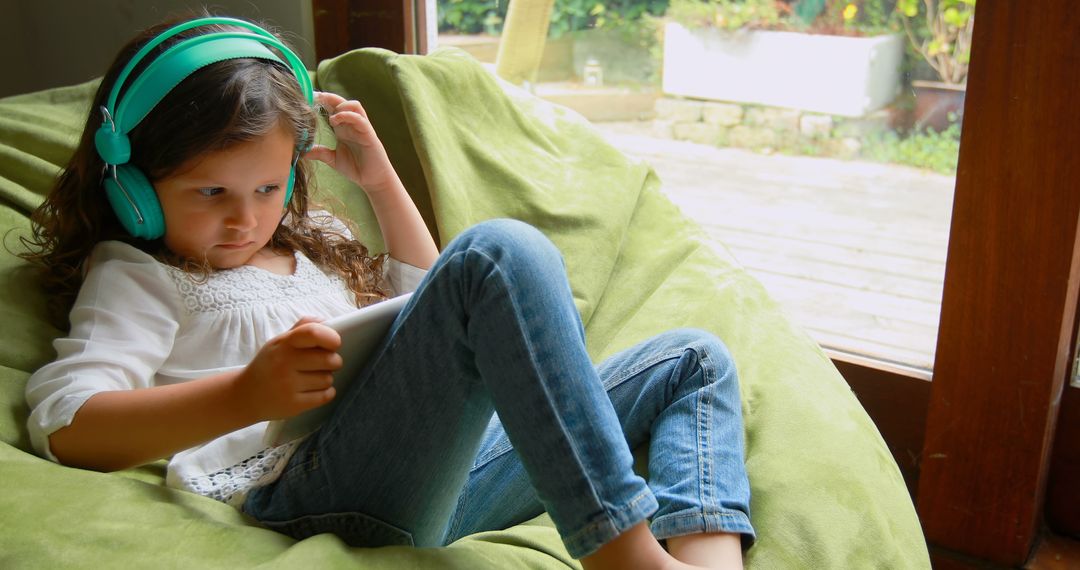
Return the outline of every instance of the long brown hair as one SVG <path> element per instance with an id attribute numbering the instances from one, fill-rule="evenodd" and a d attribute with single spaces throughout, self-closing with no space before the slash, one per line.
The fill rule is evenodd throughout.
<path id="1" fill-rule="evenodd" d="M 307 102 L 291 70 L 275 62 L 258 59 L 230 59 L 203 67 L 174 87 L 130 133 L 132 163 L 152 181 L 167 177 L 190 160 L 266 134 L 283 125 L 293 132 L 299 149 L 304 143 L 302 138 L 316 133 L 317 113 Z M 144 44 L 185 18 L 164 22 L 146 30 L 123 47 L 101 81 L 76 150 L 42 204 L 31 214 L 32 236 L 21 239 L 28 251 L 20 256 L 41 265 L 54 319 L 63 324 L 83 281 L 84 267 L 93 248 L 101 241 L 116 240 L 130 244 L 168 263 L 205 277 L 212 269 L 203 260 L 181 259 L 167 249 L 162 239 L 144 240 L 132 237 L 123 229 L 107 201 L 101 185 L 104 164 L 94 146 L 94 135 L 102 120 L 100 110 L 123 67 Z M 307 166 L 300 160 L 296 165 L 292 199 L 287 206 L 288 214 L 273 236 L 269 245 L 277 251 L 300 251 L 325 270 L 340 276 L 355 295 L 358 306 L 386 296 L 380 288 L 383 256 L 371 256 L 364 245 L 308 216 L 310 194 Z M 187 37 L 218 31 L 246 31 L 214 24 L 176 35 L 156 48 L 156 54 Z M 130 78 L 142 71 L 138 66 Z M 140 66 L 154 59 L 148 56 Z"/>

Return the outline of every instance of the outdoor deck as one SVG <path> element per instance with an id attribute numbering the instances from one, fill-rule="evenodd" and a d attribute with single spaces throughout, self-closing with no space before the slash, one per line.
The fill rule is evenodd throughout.
<path id="1" fill-rule="evenodd" d="M 721 242 L 781 302 L 795 321 L 800 323 L 824 346 L 837 352 L 864 355 L 928 371 L 933 367 L 955 178 L 902 166 L 819 158 L 769 155 L 649 137 L 647 123 L 595 123 L 616 147 L 653 165 L 662 180 L 667 194 L 688 216 L 700 223 L 718 246 Z"/>

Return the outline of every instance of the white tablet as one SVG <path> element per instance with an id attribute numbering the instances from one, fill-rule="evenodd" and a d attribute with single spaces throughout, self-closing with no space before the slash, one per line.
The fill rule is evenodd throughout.
<path id="1" fill-rule="evenodd" d="M 328 404 L 311 409 L 291 418 L 270 422 L 264 436 L 264 444 L 270 446 L 281 445 L 315 431 L 328 417 L 337 399 L 343 395 L 347 386 L 355 379 L 374 351 L 384 339 L 394 321 L 413 293 L 407 293 L 322 322 L 340 333 L 342 342 L 339 352 L 343 360 L 343 366 L 333 374 L 333 385 L 336 391 L 335 399 Z"/>

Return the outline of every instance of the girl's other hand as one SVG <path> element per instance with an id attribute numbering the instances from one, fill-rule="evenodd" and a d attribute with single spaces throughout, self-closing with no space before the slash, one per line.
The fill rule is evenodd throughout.
<path id="1" fill-rule="evenodd" d="M 342 367 L 342 359 L 336 351 L 341 347 L 341 339 L 336 331 L 319 323 L 316 319 L 304 317 L 288 331 L 268 341 L 236 379 L 237 396 L 239 404 L 249 409 L 256 421 L 284 419 L 327 403 L 335 397 L 332 372 Z"/>
<path id="2" fill-rule="evenodd" d="M 315 101 L 329 113 L 328 121 L 337 139 L 337 145 L 334 149 L 321 145 L 314 145 L 304 158 L 318 160 L 327 164 L 370 193 L 378 191 L 397 181 L 397 175 L 363 107 L 358 101 L 350 100 L 329 92 L 315 92 Z"/>

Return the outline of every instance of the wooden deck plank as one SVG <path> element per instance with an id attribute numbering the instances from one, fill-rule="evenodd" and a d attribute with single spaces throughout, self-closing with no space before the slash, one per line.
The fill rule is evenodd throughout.
<path id="1" fill-rule="evenodd" d="M 822 346 L 859 354 L 872 354 L 881 359 L 926 370 L 930 369 L 935 351 L 938 307 L 925 308 L 913 307 L 911 313 L 898 316 L 885 316 L 887 312 L 902 313 L 897 307 L 885 311 L 873 296 L 838 295 L 836 289 L 818 284 L 807 285 L 805 281 L 793 280 L 780 276 L 756 275 L 795 321 L 801 323 Z"/>
<path id="2" fill-rule="evenodd" d="M 738 252 L 735 256 L 741 263 L 751 269 L 762 270 L 772 269 L 778 272 L 810 279 L 816 279 L 841 286 L 849 286 L 878 291 L 891 291 L 896 294 L 940 303 L 944 269 L 944 262 L 934 264 L 885 254 L 875 251 L 821 244 L 807 243 L 802 240 L 761 235 L 751 235 L 706 226 L 707 233 Z"/>
<path id="3" fill-rule="evenodd" d="M 759 272 L 754 275 L 778 300 L 800 302 L 800 313 L 815 316 L 814 325 L 827 322 L 838 324 L 837 315 L 843 315 L 853 319 L 852 328 L 866 329 L 864 316 L 874 323 L 892 322 L 896 326 L 900 323 L 908 323 L 922 327 L 937 328 L 940 310 L 939 304 L 909 299 L 903 299 L 890 294 L 839 288 L 831 284 L 766 272 Z M 875 331 L 867 329 L 860 334 L 875 334 L 885 337 L 890 333 L 885 330 Z M 839 330 L 848 333 L 852 331 Z"/>
<path id="4" fill-rule="evenodd" d="M 820 202 L 826 198 L 806 196 L 801 202 L 795 195 L 782 200 L 771 199 L 751 183 L 738 194 L 733 191 L 715 191 L 668 182 L 669 177 L 664 177 L 664 190 L 682 210 L 701 222 L 733 227 L 756 233 L 799 236 L 803 240 L 823 243 L 842 244 L 872 240 L 877 248 L 884 252 L 943 262 L 948 233 L 948 218 L 944 219 L 856 208 L 841 210 Z M 950 204 L 937 204 L 937 208 L 948 209 Z M 700 186 L 704 182 L 699 179 L 695 183 Z"/>
<path id="5" fill-rule="evenodd" d="M 714 247 L 725 248 L 764 285 L 796 321 L 824 346 L 928 370 L 932 369 L 938 327 L 954 178 L 906 167 L 854 161 L 766 155 L 648 137 L 620 125 L 599 125 L 611 142 L 631 156 L 648 162 L 662 179 L 664 192 L 687 216 L 700 224 Z"/>
<path id="6" fill-rule="evenodd" d="M 889 256 L 918 263 L 944 265 L 944 253 L 939 251 L 944 240 L 928 240 L 921 243 L 906 240 L 901 236 L 880 233 L 848 232 L 832 227 L 816 227 L 802 223 L 781 225 L 775 222 L 758 221 L 740 211 L 738 215 L 726 216 L 717 221 L 718 217 L 701 214 L 688 215 L 702 225 L 731 237 L 748 240 L 759 239 L 782 238 L 805 244 L 809 247 L 821 247 L 825 249 L 839 247 L 850 247 L 856 250 Z"/>
<path id="7" fill-rule="evenodd" d="M 947 229 L 948 216 L 943 217 L 926 211 L 926 198 L 904 192 L 897 192 L 887 196 L 879 193 L 878 188 L 857 187 L 864 182 L 857 177 L 844 182 L 842 187 L 831 191 L 803 186 L 779 187 L 774 182 L 766 182 L 755 176 L 740 175 L 725 173 L 724 178 L 712 181 L 708 187 L 683 186 L 677 177 L 663 176 L 665 186 L 677 186 L 686 199 L 699 198 L 710 200 L 737 200 L 745 207 L 759 206 L 775 210 L 794 210 L 797 214 L 812 211 L 833 215 L 864 227 L 891 228 L 916 236 L 928 231 L 943 231 Z M 949 207 L 951 201 L 936 199 L 937 207 Z M 754 191 L 753 200 L 747 203 L 747 186 Z M 682 161 L 688 169 L 693 163 L 688 161 Z M 941 191 L 951 191 L 950 187 Z M 780 159 L 789 157 L 773 157 Z"/>

